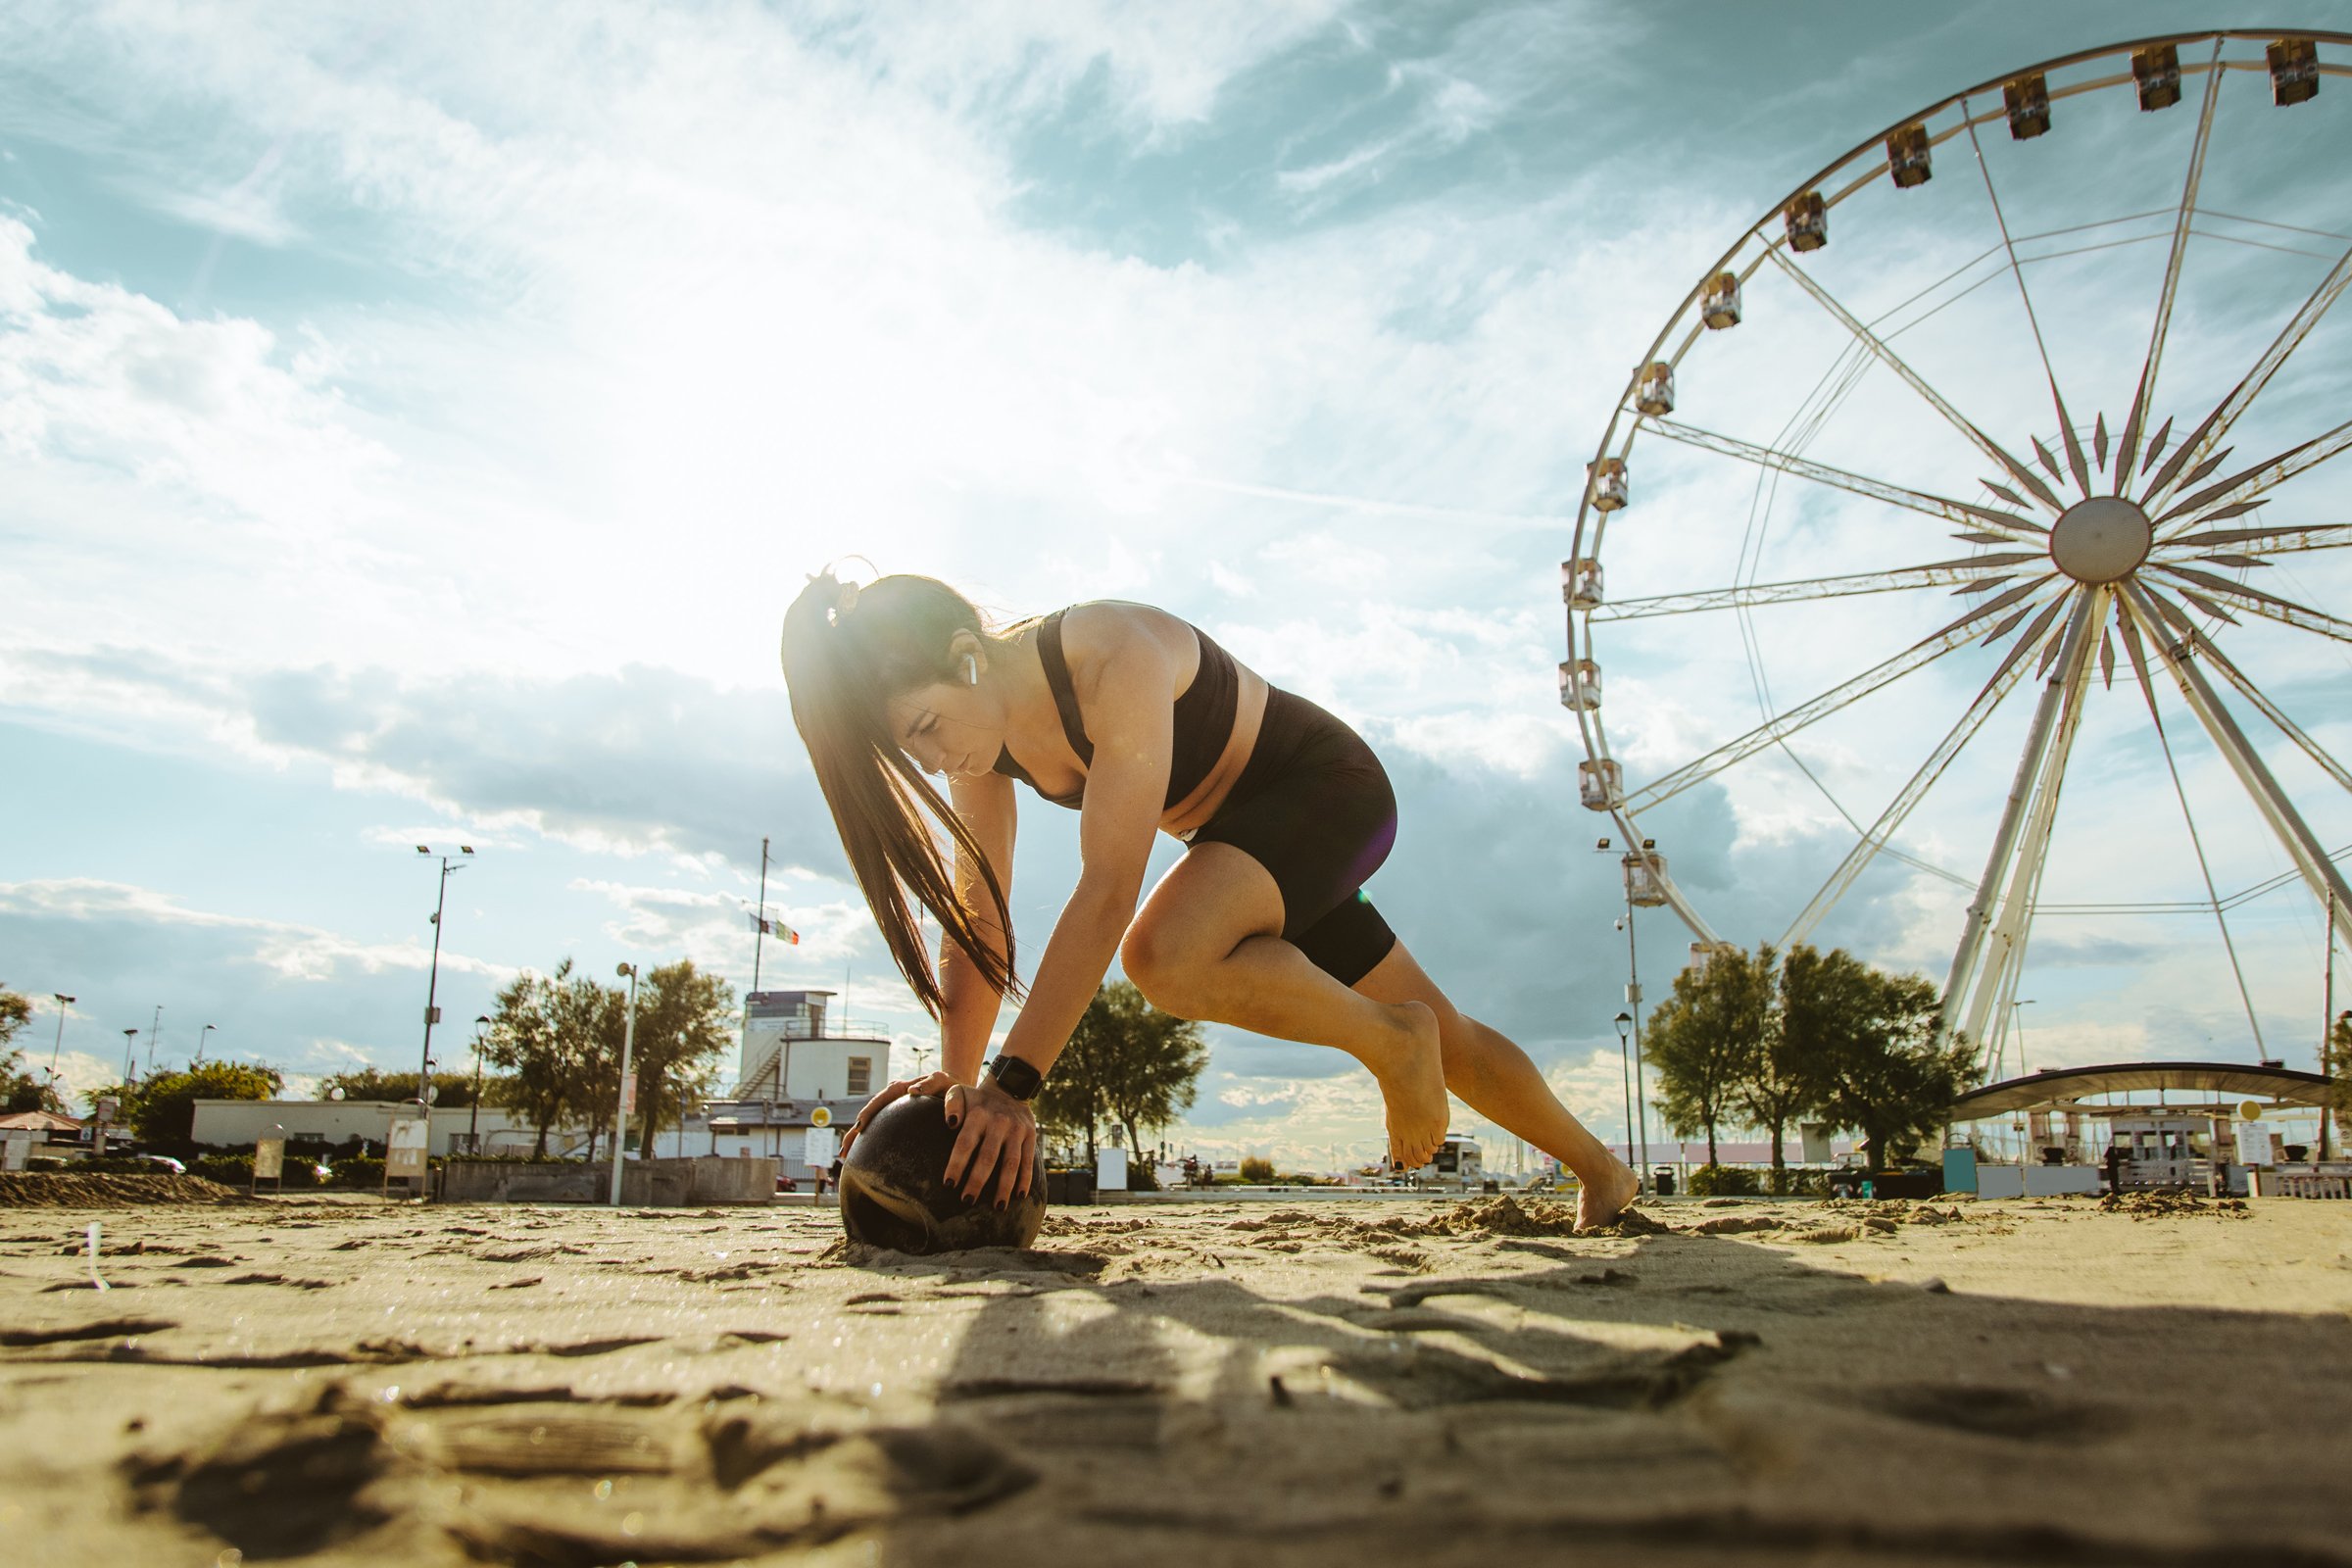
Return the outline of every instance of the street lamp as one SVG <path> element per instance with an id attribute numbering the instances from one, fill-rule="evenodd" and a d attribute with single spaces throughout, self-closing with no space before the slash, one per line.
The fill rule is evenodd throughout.
<path id="1" fill-rule="evenodd" d="M 1621 1053 L 1621 1079 L 1623 1086 L 1625 1104 L 1625 1129 L 1628 1140 L 1628 1154 L 1633 1154 L 1634 1117 L 1632 1081 L 1628 1042 L 1635 1020 L 1630 1012 L 1621 1010 L 1614 1020 L 1620 1037 Z M 1641 1172 L 1637 1166 L 1637 1178 L 1639 1183 Z"/>
<path id="2" fill-rule="evenodd" d="M 474 1044 L 474 1077 L 473 1092 L 469 1109 L 468 1145 L 470 1152 L 478 1154 L 478 1114 L 481 1093 L 482 1071 L 482 1031 L 492 1022 L 488 1015 L 476 1015 L 477 1032 Z"/>
<path id="3" fill-rule="evenodd" d="M 638 970 L 637 965 L 625 962 L 616 965 L 615 976 L 625 976 L 630 981 L 619 1087 L 616 1099 L 616 1110 L 612 1152 L 612 1170 L 611 1188 L 611 1206 L 619 1206 L 621 1200 L 622 1159 L 625 1143 L 625 1120 L 629 1107 L 630 1072 L 636 1005 Z"/>
<path id="4" fill-rule="evenodd" d="M 53 994 L 53 1001 L 59 1004 L 58 1028 L 49 1070 L 53 1086 L 57 1075 L 57 1065 L 68 1008 L 77 1001 L 76 997 L 61 994 Z"/>
<path id="5" fill-rule="evenodd" d="M 2026 1038 L 2022 1015 L 2022 1007 L 2035 1004 L 2037 998 L 2012 1001 L 2012 1016 L 2018 1039 L 2019 1075 L 2024 1076 L 2026 1069 Z"/>
<path id="6" fill-rule="evenodd" d="M 217 1026 L 208 1023 L 203 1026 L 199 1037 L 199 1043 L 191 1059 L 191 1067 L 201 1060 L 209 1034 L 216 1031 Z"/>
<path id="7" fill-rule="evenodd" d="M 125 1038 L 125 1069 L 123 1081 L 126 1086 L 134 1082 L 136 1074 L 135 1046 L 135 1038 L 139 1031 L 135 1028 L 125 1028 L 122 1032 Z"/>
<path id="8" fill-rule="evenodd" d="M 1622 857 L 1625 872 L 1625 913 L 1614 922 L 1628 937 L 1629 977 L 1624 993 L 1630 1013 L 1633 1078 L 1635 1089 L 1632 1124 L 1628 1129 L 1630 1140 L 1639 1128 L 1640 1162 L 1637 1168 L 1638 1191 L 1648 1190 L 1645 1078 L 1642 1061 L 1639 1010 L 1643 1001 L 1639 976 L 1635 925 L 1635 866 L 1640 864 L 1654 881 L 1654 840 L 1643 839 Z M 1612 846 L 1609 837 L 1598 838 L 1594 853 L 1607 853 Z M 1654 895 L 1646 901 L 1654 904 L 1663 901 Z"/>
<path id="9" fill-rule="evenodd" d="M 430 920 L 434 930 L 434 937 L 421 1055 L 419 1098 L 422 1102 L 431 1067 L 431 1031 L 438 1019 L 437 995 L 437 967 L 446 899 L 446 880 L 454 871 L 465 869 L 466 860 L 455 861 L 447 855 L 441 855 L 436 909 Z M 419 856 L 434 857 L 436 852 L 428 845 L 416 845 Z M 460 845 L 460 857 L 470 858 L 475 854 L 471 846 Z"/>

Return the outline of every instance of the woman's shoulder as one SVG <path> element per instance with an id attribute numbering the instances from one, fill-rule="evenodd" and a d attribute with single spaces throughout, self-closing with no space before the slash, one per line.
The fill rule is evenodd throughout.
<path id="1" fill-rule="evenodd" d="M 1125 600 L 1094 600 L 1072 604 L 1049 618 L 1058 618 L 1065 658 L 1074 663 L 1090 663 L 1131 651 L 1153 650 L 1177 661 L 1189 660 L 1195 634 L 1189 622 L 1157 607 Z"/>

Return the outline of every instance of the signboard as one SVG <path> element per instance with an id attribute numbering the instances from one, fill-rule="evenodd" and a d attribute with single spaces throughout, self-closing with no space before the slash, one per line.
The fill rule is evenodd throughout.
<path id="1" fill-rule="evenodd" d="M 0 1136 L 0 1170 L 14 1172 L 24 1170 L 33 1140 L 29 1130 L 10 1130 Z"/>
<path id="2" fill-rule="evenodd" d="M 422 1181 L 426 1174 L 429 1122 L 424 1118 L 395 1118 L 390 1124 L 385 1164 L 386 1181 L 405 1179 Z"/>
<path id="3" fill-rule="evenodd" d="M 252 1173 L 255 1180 L 281 1180 L 285 1142 L 284 1138 L 268 1138 L 257 1141 Z"/>
<path id="4" fill-rule="evenodd" d="M 621 1111 L 624 1116 L 635 1113 L 636 1108 L 637 1073 L 633 1069 L 623 1075 L 621 1089 Z"/>
<path id="5" fill-rule="evenodd" d="M 810 1126 L 819 1129 L 829 1128 L 832 1124 L 832 1117 L 829 1107 L 821 1104 L 812 1109 L 810 1116 Z"/>
<path id="6" fill-rule="evenodd" d="M 805 1162 L 815 1168 L 822 1169 L 830 1166 L 836 1157 L 838 1135 L 830 1126 L 814 1126 L 806 1135 Z"/>
<path id="7" fill-rule="evenodd" d="M 2265 1122 L 2245 1121 L 2237 1124 L 2234 1129 L 2237 1163 L 2248 1166 L 2270 1166 L 2274 1161 L 2270 1130 Z"/>

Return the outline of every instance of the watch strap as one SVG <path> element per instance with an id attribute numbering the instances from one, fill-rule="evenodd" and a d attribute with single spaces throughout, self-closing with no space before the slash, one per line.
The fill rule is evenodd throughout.
<path id="1" fill-rule="evenodd" d="M 1032 1100 L 1042 1086 L 1043 1074 L 1031 1063 L 1001 1053 L 985 1063 L 985 1068 L 1001 1090 L 1012 1098 L 1024 1102 Z"/>

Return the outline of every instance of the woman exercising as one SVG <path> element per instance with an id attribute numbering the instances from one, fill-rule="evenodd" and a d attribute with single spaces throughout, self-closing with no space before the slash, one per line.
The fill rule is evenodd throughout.
<path id="1" fill-rule="evenodd" d="M 1146 999 L 1169 1013 L 1348 1052 L 1371 1072 L 1383 1095 L 1391 1158 L 1403 1170 L 1428 1162 L 1447 1133 L 1447 1092 L 1564 1162 L 1580 1178 L 1579 1224 L 1606 1223 L 1634 1197 L 1636 1177 L 1566 1110 L 1518 1045 L 1456 1009 L 1360 891 L 1396 838 L 1395 797 L 1380 762 L 1350 727 L 1313 704 L 1269 684 L 1187 621 L 1140 603 L 1090 602 L 995 631 L 953 587 L 920 575 L 888 575 L 861 589 L 826 573 L 812 579 L 785 615 L 781 654 L 794 716 L 861 890 L 907 983 L 942 1027 L 942 1071 L 889 1085 L 861 1112 L 843 1151 L 877 1109 L 906 1093 L 942 1094 L 958 1134 L 945 1176 L 967 1199 L 1004 1206 L 1029 1184 L 1037 1133 L 1029 1102 L 1058 1056 L 1115 955 Z M 1015 842 L 1016 779 L 1050 802 L 1078 810 L 1082 868 L 998 1056 L 982 1062 L 1004 995 L 1019 994 L 1006 898 Z M 1188 843 L 1188 851 L 1145 900 L 1144 877 L 1155 828 Z M 935 973 L 914 906 L 938 919 L 944 938 Z M 952 866 L 925 816 L 944 826 L 954 850 Z M 924 774 L 947 776 L 946 800 Z"/>

